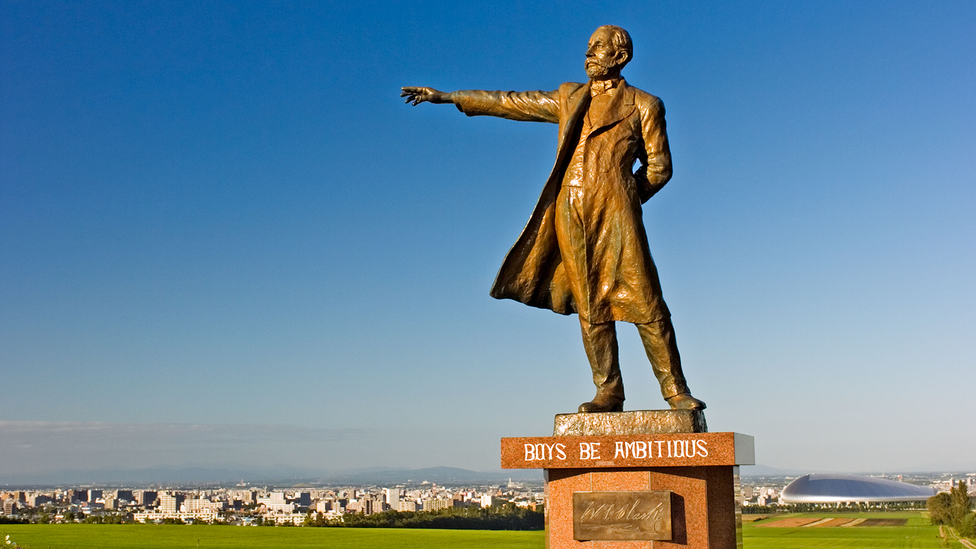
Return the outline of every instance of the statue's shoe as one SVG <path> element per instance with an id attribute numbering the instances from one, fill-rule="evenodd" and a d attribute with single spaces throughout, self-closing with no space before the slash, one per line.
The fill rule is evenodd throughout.
<path id="1" fill-rule="evenodd" d="M 702 401 L 698 400 L 688 393 L 683 393 L 671 397 L 666 400 L 672 409 L 703 410 L 706 408 L 706 404 Z"/>
<path id="2" fill-rule="evenodd" d="M 618 412 L 622 412 L 623 410 L 622 400 L 618 399 L 609 399 L 605 400 L 599 399 L 594 399 L 593 401 L 587 402 L 580 405 L 578 409 L 580 413 Z"/>

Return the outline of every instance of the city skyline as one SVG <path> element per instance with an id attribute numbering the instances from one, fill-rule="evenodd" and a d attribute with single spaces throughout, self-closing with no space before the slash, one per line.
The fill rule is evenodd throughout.
<path id="1" fill-rule="evenodd" d="M 609 6 L 402 4 L 335 5 L 139 4 L 3 3 L 0 7 L 0 406 L 0 476 L 76 468 L 205 465 L 234 461 L 250 467 L 455 467 L 483 471 L 498 469 L 500 437 L 549 435 L 555 413 L 572 412 L 593 393 L 576 320 L 487 296 L 494 274 L 533 206 L 555 156 L 556 126 L 467 117 L 448 106 L 403 106 L 398 88 L 551 90 L 582 78 L 586 40 L 599 24 L 622 25 L 634 39 L 634 60 L 622 73 L 629 83 L 663 98 L 675 176 L 644 208 L 644 220 L 691 390 L 706 403 L 709 429 L 754 435 L 757 464 L 785 469 L 848 472 L 976 469 L 976 437 L 966 436 L 965 420 L 976 416 L 976 220 L 976 51 L 970 46 L 976 7 L 970 3 L 827 2 L 796 5 L 620 2 Z M 619 329 L 627 410 L 665 407 L 635 332 L 624 324 Z"/>

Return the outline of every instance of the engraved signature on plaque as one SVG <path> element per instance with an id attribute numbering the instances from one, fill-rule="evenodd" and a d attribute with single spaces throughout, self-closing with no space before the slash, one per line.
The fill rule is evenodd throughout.
<path id="1" fill-rule="evenodd" d="M 616 491 L 614 492 L 574 492 L 573 497 L 573 510 L 574 540 L 670 540 L 672 536 L 671 531 L 671 491 Z"/>

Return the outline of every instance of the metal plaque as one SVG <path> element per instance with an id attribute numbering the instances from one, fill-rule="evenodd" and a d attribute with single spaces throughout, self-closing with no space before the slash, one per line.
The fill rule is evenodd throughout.
<path id="1" fill-rule="evenodd" d="M 671 491 L 615 491 L 613 492 L 573 492 L 573 513 L 574 539 L 579 541 L 590 540 L 672 540 L 671 507 Z"/>

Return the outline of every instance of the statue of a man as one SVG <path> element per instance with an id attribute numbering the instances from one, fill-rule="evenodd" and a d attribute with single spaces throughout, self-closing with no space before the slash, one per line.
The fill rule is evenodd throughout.
<path id="1" fill-rule="evenodd" d="M 445 93 L 427 87 L 404 87 L 401 94 L 408 103 L 453 103 L 463 113 L 560 124 L 556 162 L 526 227 L 506 257 L 491 290 L 492 297 L 510 299 L 563 314 L 577 313 L 581 326 L 583 343 L 596 387 L 596 397 L 578 407 L 580 412 L 623 411 L 624 392 L 619 365 L 615 321 L 635 323 L 666 402 L 674 409 L 705 409 L 705 404 L 691 395 L 682 370 L 668 309 L 662 297 L 658 274 L 650 254 L 640 206 L 667 183 L 672 173 L 663 103 L 656 97 L 628 85 L 619 72 L 632 59 L 632 41 L 625 29 L 609 25 L 598 28 L 588 42 L 585 65 L 588 83 L 564 83 L 555 91 L 506 92 L 470 90 Z"/>

